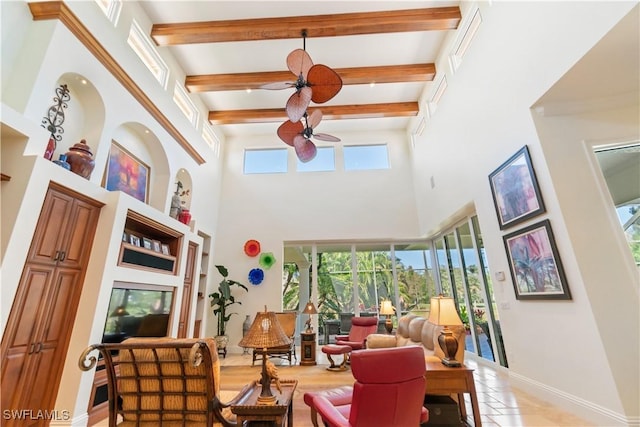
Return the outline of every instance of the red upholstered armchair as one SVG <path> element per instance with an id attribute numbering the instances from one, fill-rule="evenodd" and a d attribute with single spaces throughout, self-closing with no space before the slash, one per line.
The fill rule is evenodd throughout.
<path id="1" fill-rule="evenodd" d="M 374 426 L 397 427 L 417 426 L 428 421 L 428 411 L 423 406 L 425 386 L 425 376 L 424 353 L 421 347 L 414 346 L 374 349 L 352 353 L 351 364 L 352 372 L 355 380 L 349 408 L 343 401 L 333 404 L 331 399 L 321 393 L 314 395 L 312 405 L 328 427 L 369 427 Z"/>
<path id="2" fill-rule="evenodd" d="M 354 350 L 366 348 L 366 340 L 369 335 L 374 333 L 377 331 L 378 319 L 377 317 L 353 317 L 351 321 L 352 325 L 348 335 L 340 335 L 336 336 L 336 345 L 345 345 L 350 346 Z"/>

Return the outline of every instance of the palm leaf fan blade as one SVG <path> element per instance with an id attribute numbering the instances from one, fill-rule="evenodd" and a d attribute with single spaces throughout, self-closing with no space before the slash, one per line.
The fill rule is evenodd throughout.
<path id="1" fill-rule="evenodd" d="M 287 89 L 295 87 L 295 83 L 291 82 L 272 82 L 274 83 L 269 83 L 261 85 L 259 89 L 274 90 L 278 90 Z"/>
<path id="2" fill-rule="evenodd" d="M 334 136 L 328 134 L 322 133 L 315 133 L 314 132 L 313 137 L 319 140 L 330 142 L 340 142 L 340 139 Z"/>
<path id="3" fill-rule="evenodd" d="M 301 49 L 295 49 L 288 55 L 286 60 L 288 69 L 297 77 L 301 76 L 306 80 L 309 71 L 314 65 L 311 58 L 305 50 Z"/>
<path id="4" fill-rule="evenodd" d="M 285 142 L 287 145 L 294 146 L 294 138 L 302 134 L 304 127 L 301 121 L 294 123 L 288 120 L 281 124 L 277 130 L 277 134 L 283 142 Z"/>
<path id="5" fill-rule="evenodd" d="M 299 135 L 294 138 L 294 146 L 297 156 L 301 162 L 305 163 L 310 161 L 315 157 L 317 153 L 317 149 L 315 145 L 308 139 L 301 135 Z"/>
<path id="6" fill-rule="evenodd" d="M 322 114 L 321 110 L 317 109 L 315 109 L 310 114 L 309 113 L 307 118 L 308 124 L 309 127 L 314 128 L 318 126 L 322 119 Z"/>
<path id="7" fill-rule="evenodd" d="M 286 111 L 287 115 L 291 122 L 297 122 L 303 117 L 310 102 L 312 97 L 312 89 L 309 87 L 304 87 L 293 94 L 291 96 L 287 102 L 286 107 Z"/>
<path id="8" fill-rule="evenodd" d="M 343 84 L 340 76 L 333 69 L 321 64 L 314 65 L 309 71 L 307 78 L 308 85 L 312 87 L 312 101 L 316 103 L 323 103 L 333 98 L 341 89 Z"/>

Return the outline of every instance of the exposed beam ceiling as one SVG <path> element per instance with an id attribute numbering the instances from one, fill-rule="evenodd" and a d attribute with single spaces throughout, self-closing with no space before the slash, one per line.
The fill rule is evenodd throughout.
<path id="1" fill-rule="evenodd" d="M 367 118 L 398 117 L 415 116 L 418 112 L 418 102 L 399 102 L 401 103 L 356 105 L 322 106 L 321 109 L 323 116 L 323 120 Z M 213 124 L 223 125 L 230 124 L 265 123 L 272 122 L 281 122 L 287 120 L 287 115 L 284 109 L 248 109 L 244 110 L 210 111 L 209 115 L 209 121 Z M 313 112 L 314 108 L 310 108 L 308 113 Z"/>
<path id="2" fill-rule="evenodd" d="M 334 70 L 341 76 L 344 85 L 409 82 L 432 81 L 435 75 L 435 64 L 411 64 L 405 65 L 344 68 Z M 295 81 L 295 78 L 290 71 L 275 71 L 271 72 L 261 72 L 186 76 L 185 85 L 190 92 L 222 91 L 233 90 L 260 89 L 264 84 L 282 82 Z"/>
<path id="3" fill-rule="evenodd" d="M 308 37 L 328 37 L 386 33 L 443 30 L 452 30 L 457 28 L 461 18 L 459 7 L 441 7 L 434 8 L 321 15 L 272 18 L 248 19 L 179 23 L 153 24 L 150 35 L 159 46 L 186 44 L 249 41 L 300 38 L 303 29 Z"/>
<path id="4" fill-rule="evenodd" d="M 159 46 L 163 46 L 301 38 L 303 30 L 306 37 L 330 37 L 369 34 L 436 31 L 457 29 L 461 18 L 459 6 L 319 15 L 175 23 L 161 23 L 152 25 L 151 36 Z M 191 92 L 237 91 L 260 88 L 269 83 L 296 81 L 290 71 L 265 71 L 236 73 L 187 75 L 184 86 Z M 435 65 L 431 63 L 341 68 L 335 70 L 341 77 L 344 85 L 356 85 L 432 81 L 436 73 Z M 396 103 L 326 106 L 322 107 L 324 119 L 388 117 L 400 117 L 413 116 L 418 113 L 418 104 L 412 100 L 400 100 Z M 209 111 L 209 121 L 213 124 L 269 123 L 287 119 L 283 108 Z"/>

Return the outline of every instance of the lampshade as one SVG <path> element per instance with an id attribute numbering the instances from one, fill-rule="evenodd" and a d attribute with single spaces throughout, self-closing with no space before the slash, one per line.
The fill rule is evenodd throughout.
<path id="1" fill-rule="evenodd" d="M 436 325 L 449 326 L 461 325 L 463 324 L 457 312 L 453 298 L 440 296 L 431 298 L 431 304 L 429 317 L 428 321 Z"/>
<path id="2" fill-rule="evenodd" d="M 239 343 L 239 347 L 254 348 L 269 348 L 282 346 L 291 344 L 291 340 L 284 332 L 274 312 L 267 312 L 265 306 L 265 311 L 257 313 L 255 318 L 249 330 Z"/>
<path id="3" fill-rule="evenodd" d="M 391 301 L 389 300 L 383 300 L 382 302 L 381 300 L 380 311 L 380 315 L 392 315 L 395 313 L 394 308 Z"/>
<path id="4" fill-rule="evenodd" d="M 317 311 L 315 305 L 312 303 L 314 302 L 309 301 L 306 305 L 303 311 L 304 314 L 317 314 Z"/>

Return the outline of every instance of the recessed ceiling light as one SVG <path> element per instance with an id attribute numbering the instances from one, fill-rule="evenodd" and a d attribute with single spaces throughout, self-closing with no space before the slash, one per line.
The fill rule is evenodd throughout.
<path id="1" fill-rule="evenodd" d="M 252 91 L 252 89 L 251 88 L 247 88 L 246 91 L 247 93 L 251 93 Z"/>

